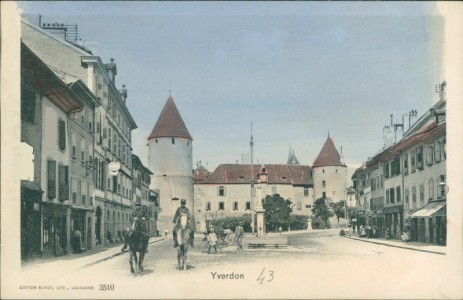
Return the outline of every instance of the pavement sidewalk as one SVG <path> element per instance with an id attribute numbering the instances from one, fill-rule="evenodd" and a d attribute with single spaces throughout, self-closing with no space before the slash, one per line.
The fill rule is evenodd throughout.
<path id="1" fill-rule="evenodd" d="M 442 246 L 424 243 L 414 242 L 403 242 L 399 240 L 393 240 L 381 238 L 361 238 L 357 236 L 352 235 L 352 236 L 346 238 L 348 238 L 360 241 L 365 242 L 399 248 L 407 249 L 416 251 L 425 252 L 444 255 L 447 253 L 445 246 Z"/>
<path id="2" fill-rule="evenodd" d="M 106 247 L 96 247 L 93 249 L 77 254 L 69 254 L 64 256 L 33 261 L 25 264 L 23 270 L 28 271 L 39 270 L 45 267 L 49 270 L 55 268 L 63 271 L 70 270 L 68 271 L 87 267 L 112 258 L 128 252 L 128 249 L 122 252 L 121 249 L 123 244 L 121 243 L 116 246 Z M 157 243 L 168 238 L 165 236 L 161 236 L 157 237 L 150 237 L 149 244 Z"/>

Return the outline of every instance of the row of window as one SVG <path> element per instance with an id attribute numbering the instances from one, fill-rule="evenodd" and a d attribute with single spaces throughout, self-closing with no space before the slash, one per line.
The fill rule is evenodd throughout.
<path id="1" fill-rule="evenodd" d="M 239 211 L 239 203 L 238 201 L 234 201 L 232 204 L 232 210 L 235 211 Z M 218 204 L 218 210 L 225 210 L 225 202 L 223 201 L 219 201 Z M 212 209 L 212 205 L 211 201 L 207 201 L 206 203 L 205 210 L 207 211 L 211 211 Z M 245 204 L 245 210 L 251 210 L 251 203 L 250 201 L 246 201 Z M 298 210 L 302 210 L 302 202 L 300 201 L 299 200 L 296 204 L 296 209 Z"/>
<path id="2" fill-rule="evenodd" d="M 430 166 L 441 161 L 446 159 L 445 142 L 445 137 L 438 139 L 433 143 L 425 146 L 421 146 L 403 155 L 403 174 L 408 176 L 409 172 L 414 173 L 418 170 L 423 170 L 426 165 Z M 401 174 L 401 170 L 400 157 L 396 156 L 392 161 L 388 162 L 383 165 L 384 178 L 388 178 L 396 176 Z"/>
<path id="3" fill-rule="evenodd" d="M 406 206 L 413 209 L 418 209 L 416 208 L 421 207 L 429 200 L 440 199 L 445 197 L 445 186 L 440 186 L 438 183 L 441 181 L 440 177 L 435 179 L 429 179 L 428 184 L 428 198 L 425 197 L 425 184 L 418 185 L 418 189 L 414 186 L 410 188 L 405 188 L 404 193 L 404 200 Z M 387 189 L 386 190 L 386 204 L 392 204 L 396 203 L 401 202 L 401 186 L 397 186 Z M 375 198 L 370 198 L 370 210 L 380 210 L 384 205 L 383 201 L 383 197 L 379 197 Z M 367 204 L 366 197 L 364 197 L 364 203 Z M 363 208 L 369 208 L 364 206 L 362 204 Z M 411 189 L 411 195 L 409 194 Z M 418 200 L 420 203 L 418 206 Z"/>
<path id="4" fill-rule="evenodd" d="M 130 145 L 125 142 L 123 138 L 119 137 L 115 129 L 110 126 L 107 128 L 103 128 L 103 146 L 108 149 L 121 160 L 121 162 L 128 166 L 132 165 L 131 149 Z"/>
<path id="5" fill-rule="evenodd" d="M 217 196 L 225 196 L 226 194 L 226 187 L 224 186 L 218 186 L 217 189 Z M 277 186 L 271 186 L 271 194 L 273 195 L 278 193 L 278 191 Z M 304 197 L 309 197 L 309 188 L 305 187 L 304 190 Z M 255 191 L 253 188 L 252 193 L 253 193 L 252 196 L 255 196 Z"/>
<path id="6" fill-rule="evenodd" d="M 71 178 L 71 199 L 73 204 L 77 205 L 88 206 L 86 205 L 92 206 L 94 205 L 93 198 L 92 196 L 89 196 L 89 187 L 87 182 L 85 181 L 80 180 L 76 178 Z"/>

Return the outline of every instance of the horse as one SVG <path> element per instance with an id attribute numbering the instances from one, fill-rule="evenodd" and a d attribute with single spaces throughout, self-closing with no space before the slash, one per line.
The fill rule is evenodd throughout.
<path id="1" fill-rule="evenodd" d="M 178 242 L 177 251 L 178 265 L 178 269 L 182 270 L 180 269 L 186 270 L 186 263 L 188 247 L 190 240 L 190 236 L 191 232 L 189 228 L 187 226 L 188 219 L 186 214 L 182 214 L 180 217 L 180 222 L 181 226 L 177 231 L 177 244 Z"/>
<path id="2" fill-rule="evenodd" d="M 132 233 L 131 234 L 125 233 L 124 237 L 128 242 L 130 256 L 129 259 L 131 273 L 134 273 L 135 271 L 133 264 L 133 260 L 140 271 L 144 271 L 143 264 L 145 254 L 147 250 L 149 237 L 145 234 L 143 232 L 142 228 L 143 224 L 143 220 L 137 216 L 133 220 L 131 229 Z M 137 252 L 139 254 L 137 257 Z"/>

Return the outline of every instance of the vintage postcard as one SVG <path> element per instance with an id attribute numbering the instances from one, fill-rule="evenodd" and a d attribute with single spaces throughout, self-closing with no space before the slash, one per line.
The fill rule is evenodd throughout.
<path id="1" fill-rule="evenodd" d="M 459 299 L 463 298 L 462 195 L 462 110 L 463 80 L 462 3 L 454 2 L 172 1 L 4 1 L 1 8 L 1 299 Z"/>

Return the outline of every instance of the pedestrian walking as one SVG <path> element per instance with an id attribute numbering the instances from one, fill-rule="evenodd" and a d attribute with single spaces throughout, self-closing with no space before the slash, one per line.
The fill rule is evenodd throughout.
<path id="1" fill-rule="evenodd" d="M 237 245 L 237 250 L 242 250 L 242 242 L 244 235 L 244 230 L 242 226 L 242 222 L 239 222 L 239 223 L 235 230 L 235 237 Z"/>
<path id="2" fill-rule="evenodd" d="M 73 252 L 76 253 L 81 253 L 82 251 L 81 239 L 82 237 L 81 230 L 80 232 L 79 228 L 76 228 L 76 229 L 73 234 Z"/>
<path id="3" fill-rule="evenodd" d="M 366 231 L 364 226 L 362 225 L 361 224 L 360 231 L 360 237 L 366 237 Z"/>

